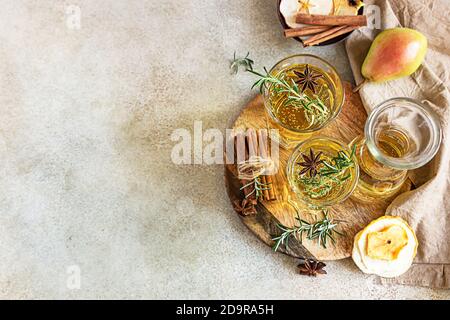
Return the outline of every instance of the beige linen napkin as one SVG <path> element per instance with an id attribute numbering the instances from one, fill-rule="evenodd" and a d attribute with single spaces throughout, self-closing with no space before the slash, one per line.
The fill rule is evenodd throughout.
<path id="1" fill-rule="evenodd" d="M 401 26 L 415 29 L 425 34 L 428 40 L 428 50 L 424 64 L 412 76 L 380 84 L 367 83 L 361 88 L 360 94 L 365 107 L 368 112 L 386 99 L 394 97 L 409 97 L 422 101 L 433 109 L 439 116 L 443 131 L 443 139 L 439 152 L 429 164 L 422 168 L 410 172 L 410 177 L 418 188 L 410 192 L 402 194 L 395 199 L 387 210 L 386 214 L 403 217 L 411 225 L 416 232 L 419 242 L 418 253 L 411 269 L 401 277 L 390 279 L 380 278 L 381 283 L 395 283 L 443 288 L 450 288 L 450 150 L 449 146 L 450 130 L 450 43 L 448 39 L 450 32 L 450 8 L 448 0 L 374 0 L 365 2 L 369 22 L 376 15 L 377 9 L 372 4 L 381 8 L 381 30 Z M 360 68 L 374 36 L 381 31 L 367 27 L 354 32 L 346 43 L 346 48 L 356 83 L 360 83 L 362 79 Z"/>

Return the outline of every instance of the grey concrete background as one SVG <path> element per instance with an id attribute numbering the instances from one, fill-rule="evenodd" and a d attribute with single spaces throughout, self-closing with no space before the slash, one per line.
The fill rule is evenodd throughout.
<path id="1" fill-rule="evenodd" d="M 172 131 L 177 128 L 192 129 L 195 120 L 203 120 L 203 127 L 224 129 L 255 94 L 248 89 L 254 79 L 248 75 L 230 76 L 228 65 L 234 51 L 244 54 L 249 50 L 259 66 L 269 66 L 286 55 L 307 51 L 317 54 L 334 64 L 344 79 L 352 80 L 343 45 L 304 50 L 295 41 L 283 39 L 275 11 L 275 1 L 245 0 L 147 1 L 139 0 L 5 1 L 0 2 L 0 86 L 0 298 L 244 298 L 309 299 L 324 298 L 365 299 L 450 298 L 450 292 L 402 286 L 380 286 L 359 271 L 349 259 L 330 263 L 327 268 L 329 275 L 315 279 L 297 275 L 294 259 L 276 254 L 260 242 L 242 225 L 232 209 L 225 194 L 222 166 L 175 166 L 170 159 Z M 78 5 L 81 10 L 81 30 L 68 28 L 66 11 L 67 5 Z M 79 266 L 81 273 L 81 286 L 78 290 L 67 286 L 72 265 Z"/>

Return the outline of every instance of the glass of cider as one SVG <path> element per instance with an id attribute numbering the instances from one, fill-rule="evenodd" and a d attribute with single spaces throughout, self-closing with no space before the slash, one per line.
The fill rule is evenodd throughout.
<path id="1" fill-rule="evenodd" d="M 293 84 L 299 94 L 290 92 L 273 83 L 264 87 L 263 92 L 264 104 L 269 117 L 269 127 L 279 130 L 280 136 L 279 141 L 282 146 L 287 149 L 295 147 L 299 141 L 307 139 L 313 132 L 320 130 L 338 116 L 344 101 L 344 92 L 342 83 L 338 74 L 334 67 L 324 60 L 313 55 L 305 54 L 300 54 L 287 57 L 275 64 L 269 72 L 273 76 L 289 84 Z M 292 96 L 299 98 L 303 101 L 293 100 Z"/>
<path id="2" fill-rule="evenodd" d="M 408 170 L 418 168 L 426 164 L 434 157 L 438 150 L 442 139 L 441 127 L 437 117 L 431 109 L 415 100 L 407 98 L 393 98 L 382 103 L 371 112 L 365 124 L 364 136 L 357 137 L 352 143 L 356 148 L 356 153 L 360 169 L 360 174 L 358 184 L 353 196 L 358 200 L 369 202 L 375 199 L 384 199 L 396 195 L 406 180 Z"/>
<path id="3" fill-rule="evenodd" d="M 349 146 L 342 142 L 333 138 L 322 136 L 318 136 L 306 140 L 298 145 L 290 156 L 287 166 L 287 176 L 290 186 L 296 194 L 299 199 L 305 203 L 312 209 L 322 209 L 334 205 L 343 201 L 351 195 L 355 188 L 358 180 L 359 173 L 359 169 L 354 151 L 349 148 Z"/>

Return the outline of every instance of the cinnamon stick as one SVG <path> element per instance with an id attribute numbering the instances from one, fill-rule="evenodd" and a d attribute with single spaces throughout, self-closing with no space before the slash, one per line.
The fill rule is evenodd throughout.
<path id="1" fill-rule="evenodd" d="M 329 29 L 332 27 L 330 26 L 311 26 L 307 27 L 295 28 L 289 29 L 285 29 L 284 32 L 284 36 L 287 38 L 303 36 L 315 34 Z"/>
<path id="2" fill-rule="evenodd" d="M 242 131 L 239 131 L 235 133 L 235 138 L 234 142 L 236 163 L 238 165 L 242 163 L 246 160 L 247 154 L 246 145 L 246 141 L 244 133 Z"/>
<path id="3" fill-rule="evenodd" d="M 358 26 L 344 26 L 346 27 L 340 29 L 335 32 L 325 36 L 318 38 L 317 40 L 311 41 L 308 40 L 304 41 L 304 46 L 311 46 L 319 44 L 326 41 L 334 38 L 338 36 L 349 32 L 358 28 L 360 27 Z"/>
<path id="4" fill-rule="evenodd" d="M 261 138 L 261 132 L 262 131 L 258 130 L 257 135 L 257 139 L 258 143 L 257 150 L 258 156 L 264 158 L 264 154 L 262 149 L 265 147 L 262 144 L 263 142 Z M 263 184 L 265 189 L 266 189 L 268 184 L 267 177 L 268 176 L 262 175 L 260 177 L 261 181 Z M 263 190 L 263 196 L 264 200 L 270 200 L 269 190 Z"/>
<path id="5" fill-rule="evenodd" d="M 321 32 L 303 41 L 303 46 L 308 46 L 308 44 L 316 41 L 333 34 L 340 30 L 345 28 L 349 26 L 335 26 L 337 27 L 332 27 L 331 29 Z"/>
<path id="6" fill-rule="evenodd" d="M 265 159 L 268 159 L 268 146 L 267 131 L 266 129 L 262 129 L 258 131 L 259 148 L 260 156 Z M 275 197 L 273 180 L 272 181 L 272 176 L 268 175 L 263 175 L 262 177 L 264 178 L 266 186 L 271 189 L 267 190 L 267 196 L 266 200 L 273 200 L 277 197 Z"/>
<path id="7" fill-rule="evenodd" d="M 256 132 L 253 128 L 249 128 L 247 131 L 247 136 L 246 134 L 248 144 L 249 156 L 249 158 L 253 156 L 257 156 L 258 154 L 257 137 Z"/>
<path id="8" fill-rule="evenodd" d="M 329 26 L 338 25 L 346 25 L 363 26 L 367 26 L 367 18 L 365 15 L 345 16 L 321 15 L 312 15 L 308 14 L 298 13 L 296 16 L 296 22 L 301 23 L 313 25 L 325 25 Z"/>
<path id="9" fill-rule="evenodd" d="M 246 144 L 246 139 L 244 134 L 240 132 L 238 132 L 235 139 L 235 150 L 238 150 L 238 148 L 244 148 L 244 156 L 242 161 L 248 160 L 249 156 L 249 153 Z M 247 198 L 252 204 L 256 204 L 257 202 L 256 197 L 254 191 L 254 185 L 250 185 L 248 186 L 243 188 L 243 192 L 246 200 Z M 252 181 L 250 180 L 244 179 L 240 179 L 240 183 L 244 186 L 250 183 Z M 239 160 L 237 158 L 237 164 L 239 164 Z M 243 141 L 243 147 L 241 141 Z M 238 156 L 240 152 L 237 152 Z M 239 176 L 239 171 L 238 174 Z"/>
<path id="10" fill-rule="evenodd" d="M 261 156 L 258 146 L 258 139 L 259 135 L 257 135 L 257 133 L 253 128 L 249 128 L 247 132 L 247 136 L 249 148 L 249 152 L 250 156 L 254 155 L 255 156 Z M 263 199 L 265 200 L 269 200 L 270 198 L 268 191 L 269 190 L 262 190 Z M 266 177 L 262 175 L 260 177 L 262 184 L 266 185 L 267 184 Z"/>
<path id="11" fill-rule="evenodd" d="M 309 42 L 310 43 L 315 41 L 332 34 L 342 29 L 348 27 L 346 25 L 340 26 L 333 27 L 325 31 L 319 33 L 303 41 L 304 46 L 307 46 Z"/>

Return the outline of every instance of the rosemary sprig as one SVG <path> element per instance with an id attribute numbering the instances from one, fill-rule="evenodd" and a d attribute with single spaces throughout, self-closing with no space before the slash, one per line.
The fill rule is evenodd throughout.
<path id="1" fill-rule="evenodd" d="M 305 193 L 313 199 L 321 198 L 327 195 L 335 187 L 341 184 L 351 177 L 350 173 L 344 176 L 343 174 L 347 168 L 354 166 L 353 158 L 356 151 L 356 146 L 353 146 L 350 156 L 344 151 L 339 151 L 336 157 L 332 157 L 331 161 L 321 160 L 322 166 L 315 176 L 304 176 L 299 178 L 300 182 L 303 185 Z"/>
<path id="2" fill-rule="evenodd" d="M 247 54 L 244 58 L 236 58 L 236 52 L 234 52 L 233 59 L 230 66 L 232 73 L 237 74 L 240 66 L 244 67 L 245 70 L 253 70 L 253 67 L 254 61 L 249 58 L 249 51 Z"/>
<path id="3" fill-rule="evenodd" d="M 253 194 L 255 194 L 255 198 L 258 199 L 263 195 L 263 191 L 266 190 L 270 190 L 271 188 L 271 183 L 266 183 L 268 184 L 263 183 L 260 181 L 260 177 L 256 177 L 256 178 L 240 188 L 240 190 L 242 190 L 247 187 L 252 186 L 253 186 L 253 190 L 244 197 L 246 198 L 250 197 Z"/>
<path id="4" fill-rule="evenodd" d="M 233 72 L 237 73 L 239 69 L 239 66 L 244 66 L 246 72 L 250 72 L 260 78 L 252 85 L 252 89 L 258 87 L 261 94 L 262 94 L 265 87 L 272 89 L 277 94 L 287 93 L 287 98 L 284 102 L 284 104 L 289 106 L 303 108 L 308 116 L 311 125 L 316 121 L 321 122 L 327 118 L 329 111 L 317 94 L 314 99 L 313 99 L 302 92 L 295 81 L 292 79 L 285 79 L 284 74 L 278 77 L 269 73 L 267 69 L 264 67 L 264 73 L 253 70 L 253 65 L 254 61 L 249 58 L 248 59 L 249 53 L 243 58 L 237 58 L 235 53 L 230 67 Z"/>
<path id="5" fill-rule="evenodd" d="M 283 78 L 278 78 L 268 72 L 266 68 L 264 68 L 265 75 L 253 70 L 247 70 L 247 71 L 260 77 L 257 81 L 253 84 L 252 89 L 255 87 L 259 87 L 260 93 L 262 93 L 265 86 L 269 84 L 272 88 L 277 94 L 286 93 L 288 94 L 285 104 L 290 106 L 304 108 L 308 113 L 312 113 L 316 111 L 315 113 L 321 116 L 326 116 L 328 110 L 319 98 L 317 97 L 313 99 L 306 95 L 301 92 L 297 84 L 294 80 L 290 79 L 290 81 Z"/>
<path id="6" fill-rule="evenodd" d="M 300 182 L 304 185 L 304 191 L 310 198 L 315 199 L 321 198 L 327 195 L 333 188 L 336 184 L 340 184 L 339 179 L 334 179 L 333 177 L 329 177 L 325 178 L 319 175 L 314 176 L 316 177 L 304 177 L 300 178 Z"/>
<path id="7" fill-rule="evenodd" d="M 272 250 L 276 251 L 283 243 L 287 249 L 288 247 L 289 240 L 292 235 L 301 243 L 305 233 L 306 239 L 311 240 L 318 239 L 318 244 L 327 249 L 328 238 L 333 244 L 337 243 L 333 234 L 342 235 L 344 234 L 335 229 L 341 221 L 334 220 L 328 217 L 328 210 L 324 210 L 322 220 L 319 220 L 313 223 L 310 223 L 300 218 L 298 212 L 296 218 L 298 225 L 291 228 L 285 226 L 281 224 L 277 224 L 278 228 L 283 231 L 281 235 L 272 239 L 275 243 Z"/>
<path id="8" fill-rule="evenodd" d="M 333 157 L 331 163 L 327 162 L 328 161 L 323 161 L 324 166 L 325 167 L 320 170 L 319 174 L 323 176 L 327 176 L 335 174 L 339 174 L 346 169 L 354 165 L 353 156 L 355 155 L 356 151 L 356 145 L 353 145 L 352 150 L 350 156 L 344 151 L 338 151 L 337 157 Z"/>

